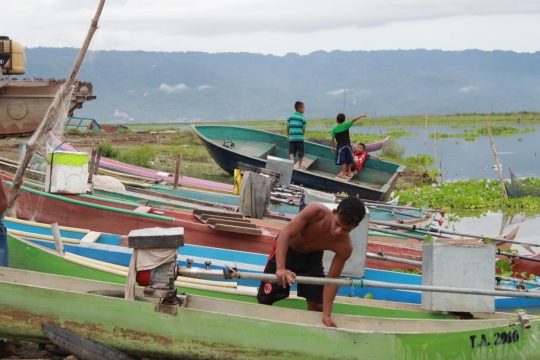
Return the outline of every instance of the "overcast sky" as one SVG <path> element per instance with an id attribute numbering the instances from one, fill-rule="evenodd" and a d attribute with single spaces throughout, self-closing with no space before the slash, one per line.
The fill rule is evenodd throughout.
<path id="1" fill-rule="evenodd" d="M 291 52 L 306 54 L 319 50 L 347 50 L 431 49 L 454 50 L 476 49 L 485 50 L 510 50 L 518 52 L 535 52 L 540 50 L 540 0 L 445 0 L 288 0 L 107 0 L 99 23 L 100 27 L 91 44 L 91 50 L 197 51 L 210 52 L 246 52 L 281 55 Z M 0 33 L 20 42 L 26 47 L 80 47 L 85 37 L 99 0 L 0 0 Z"/>

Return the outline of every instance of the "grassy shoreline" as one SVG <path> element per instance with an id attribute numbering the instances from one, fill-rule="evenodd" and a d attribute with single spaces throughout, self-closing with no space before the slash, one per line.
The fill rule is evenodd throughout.
<path id="1" fill-rule="evenodd" d="M 379 122 L 384 127 L 399 125 L 419 125 L 424 126 L 426 121 L 426 116 L 428 120 L 428 124 L 455 124 L 464 123 L 468 124 L 475 123 L 482 124 L 487 122 L 494 123 L 508 122 L 520 120 L 521 123 L 531 123 L 540 122 L 540 112 L 533 112 L 524 111 L 522 112 L 515 112 L 483 114 L 472 113 L 448 115 L 415 115 L 399 117 L 381 117 L 377 118 L 371 114 L 354 125 L 357 126 L 378 126 Z M 208 125 L 239 126 L 245 126 L 263 130 L 270 129 L 284 129 L 285 125 L 285 119 L 277 120 L 254 120 L 232 121 L 186 122 L 156 123 L 135 123 L 127 125 L 134 131 L 159 131 L 174 130 L 181 126 L 188 126 L 193 124 Z M 308 123 L 308 127 L 320 126 L 325 125 L 330 128 L 335 125 L 335 119 L 331 118 L 317 119 L 310 119 L 307 113 Z"/>

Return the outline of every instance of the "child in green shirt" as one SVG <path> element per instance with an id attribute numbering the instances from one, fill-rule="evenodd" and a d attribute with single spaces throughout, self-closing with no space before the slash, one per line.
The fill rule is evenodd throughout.
<path id="1" fill-rule="evenodd" d="M 351 166 L 354 161 L 350 138 L 349 129 L 355 121 L 363 117 L 367 117 L 367 115 L 363 114 L 355 118 L 350 122 L 345 122 L 345 114 L 339 113 L 336 118 L 337 126 L 334 127 L 331 132 L 332 140 L 332 152 L 337 154 L 336 155 L 335 165 L 341 165 L 342 169 L 341 173 L 337 174 L 337 176 L 344 179 L 352 176 L 351 171 Z M 337 143 L 337 149 L 335 146 L 335 140 Z"/>

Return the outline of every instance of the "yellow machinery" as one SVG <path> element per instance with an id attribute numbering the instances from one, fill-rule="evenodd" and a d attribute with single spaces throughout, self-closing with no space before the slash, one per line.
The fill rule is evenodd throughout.
<path id="1" fill-rule="evenodd" d="M 2 69 L 2 75 L 6 74 L 7 75 L 18 75 L 25 74 L 26 70 L 25 65 L 25 57 L 24 48 L 19 42 L 11 40 L 6 36 L 0 36 L 0 66 Z"/>

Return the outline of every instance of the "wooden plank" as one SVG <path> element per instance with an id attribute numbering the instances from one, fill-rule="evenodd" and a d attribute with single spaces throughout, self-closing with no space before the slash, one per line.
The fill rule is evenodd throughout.
<path id="1" fill-rule="evenodd" d="M 350 180 L 353 176 L 354 177 L 355 174 L 354 174 L 349 177 L 343 178 L 339 177 L 336 175 L 334 179 L 335 180 L 346 182 Z"/>
<path id="2" fill-rule="evenodd" d="M 243 219 L 243 215 L 238 213 L 227 213 L 216 211 L 207 210 L 199 209 L 194 209 L 193 212 L 194 215 L 200 215 L 209 214 L 218 216 L 222 217 L 237 218 Z"/>
<path id="3" fill-rule="evenodd" d="M 90 231 L 79 241 L 81 242 L 90 243 L 94 243 L 99 239 L 102 234 L 101 232 Z"/>
<path id="4" fill-rule="evenodd" d="M 201 217 L 202 221 L 206 222 L 208 219 L 213 218 L 227 220 L 235 219 L 233 220 L 236 221 L 246 223 L 250 223 L 250 220 L 248 219 L 238 218 L 234 218 L 226 216 L 213 215 L 209 214 L 202 214 Z"/>
<path id="5" fill-rule="evenodd" d="M 149 213 L 152 209 L 152 207 L 144 206 L 140 206 L 135 209 L 132 211 L 144 213 Z"/>
<path id="6" fill-rule="evenodd" d="M 314 159 L 305 157 L 302 162 L 302 164 L 305 168 L 306 171 L 317 159 Z M 294 169 L 297 169 L 298 171 L 298 162 L 294 164 Z"/>
<path id="7" fill-rule="evenodd" d="M 207 222 L 208 225 L 222 224 L 227 225 L 232 225 L 241 227 L 252 228 L 256 229 L 258 225 L 249 223 L 234 221 L 227 220 L 214 218 L 210 218 Z"/>
<path id="8" fill-rule="evenodd" d="M 63 250 L 63 243 L 61 237 L 61 236 L 57 222 L 51 224 L 51 229 L 53 234 L 55 245 L 57 252 L 61 255 L 63 255 L 64 251 Z"/>
<path id="9" fill-rule="evenodd" d="M 244 227 L 240 227 L 231 225 L 218 224 L 212 225 L 208 225 L 215 230 L 222 231 L 232 232 L 250 235 L 261 235 L 262 233 L 263 232 L 259 229 L 252 229 Z"/>

